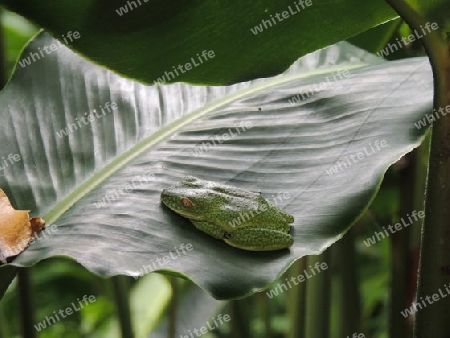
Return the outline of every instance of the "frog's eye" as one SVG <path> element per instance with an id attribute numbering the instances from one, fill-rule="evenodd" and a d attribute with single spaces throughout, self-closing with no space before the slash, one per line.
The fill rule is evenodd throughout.
<path id="1" fill-rule="evenodd" d="M 194 205 L 194 203 L 190 200 L 187 198 L 183 197 L 181 200 L 181 202 L 183 206 L 183 207 L 188 208 L 193 207 Z"/>

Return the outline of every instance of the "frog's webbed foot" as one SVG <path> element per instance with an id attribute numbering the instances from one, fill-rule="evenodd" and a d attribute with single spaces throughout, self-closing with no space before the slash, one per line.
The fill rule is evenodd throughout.
<path id="1" fill-rule="evenodd" d="M 224 239 L 225 235 L 225 234 L 224 230 L 220 227 L 214 224 L 208 222 L 192 220 L 191 221 L 196 227 L 198 229 L 210 235 L 215 238 L 220 239 Z"/>

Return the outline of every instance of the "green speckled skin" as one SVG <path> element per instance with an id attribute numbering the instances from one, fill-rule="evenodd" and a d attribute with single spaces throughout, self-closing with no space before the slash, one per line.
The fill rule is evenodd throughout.
<path id="1" fill-rule="evenodd" d="M 288 224 L 293 222 L 294 218 L 270 203 L 260 194 L 210 181 L 202 180 L 189 176 L 182 179 L 179 184 L 164 190 L 161 194 L 161 200 L 168 207 L 179 214 L 187 218 L 200 230 L 218 239 L 222 239 L 230 245 L 241 249 L 253 251 L 268 251 L 284 249 L 290 247 L 295 239 L 289 234 L 291 228 Z"/>

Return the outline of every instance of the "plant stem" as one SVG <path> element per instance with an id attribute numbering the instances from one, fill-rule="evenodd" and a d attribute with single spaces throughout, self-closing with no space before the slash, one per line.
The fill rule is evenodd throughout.
<path id="1" fill-rule="evenodd" d="M 134 337 L 131 320 L 129 300 L 129 296 L 128 277 L 124 276 L 113 276 L 112 279 L 113 287 L 115 296 L 118 315 L 122 336 L 123 338 Z"/>
<path id="2" fill-rule="evenodd" d="M 354 236 L 355 227 L 352 227 L 345 235 L 342 239 L 337 242 L 333 247 L 333 254 L 337 270 L 336 272 L 338 283 L 338 287 L 339 311 L 338 315 L 339 329 L 339 337 L 344 337 L 351 336 L 355 333 L 360 333 L 360 322 L 361 318 L 360 313 L 360 298 L 358 278 L 356 266 L 355 249 L 355 234 Z"/>
<path id="3" fill-rule="evenodd" d="M 258 314 L 261 319 L 261 321 L 263 324 L 263 334 L 260 335 L 261 338 L 268 338 L 272 337 L 271 328 L 271 319 L 269 303 L 267 298 L 268 298 L 265 292 L 261 292 L 254 295 L 256 299 L 256 305 L 258 309 L 259 309 Z"/>
<path id="4" fill-rule="evenodd" d="M 389 337 L 406 337 L 412 335 L 407 333 L 407 321 L 400 313 L 410 304 L 407 304 L 408 292 L 408 268 L 410 240 L 412 226 L 421 226 L 413 223 L 412 225 L 404 228 L 392 234 L 390 243 L 392 252 L 391 277 L 389 317 Z M 411 182 L 415 182 L 416 178 L 417 156 L 417 149 L 403 157 L 407 167 L 399 171 L 400 191 L 400 203 L 399 217 L 397 217 L 396 222 L 401 218 L 404 218 L 415 209 L 414 205 L 416 196 L 415 187 Z"/>
<path id="5" fill-rule="evenodd" d="M 20 305 L 22 336 L 29 338 L 36 338 L 36 331 L 33 325 L 34 325 L 33 296 L 33 294 L 30 283 L 29 268 L 20 268 L 18 274 L 18 289 L 19 293 Z"/>
<path id="6" fill-rule="evenodd" d="M 248 300 L 235 300 L 230 302 L 232 316 L 230 317 L 233 318 L 231 328 L 231 336 L 235 338 L 240 338 L 249 337 L 250 335 L 249 318 L 248 313 L 245 308 L 245 305 Z"/>
<path id="7" fill-rule="evenodd" d="M 305 317 L 306 291 L 306 284 L 307 283 L 303 282 L 289 290 L 287 294 L 288 296 L 287 304 L 289 317 L 290 317 L 290 326 L 291 328 L 287 336 L 289 338 L 299 338 L 304 337 Z M 297 279 L 298 276 L 301 275 L 306 268 L 307 257 L 303 257 L 293 265 L 290 275 Z"/>
<path id="8" fill-rule="evenodd" d="M 311 268 L 317 264 L 326 263 L 328 267 L 326 270 L 319 272 L 312 276 L 307 280 L 306 315 L 306 320 L 305 337 L 324 338 L 329 338 L 330 306 L 330 291 L 331 287 L 330 278 L 330 251 L 328 248 L 326 251 L 319 255 L 308 256 L 308 268 L 306 269 L 309 275 L 312 275 Z"/>
<path id="9" fill-rule="evenodd" d="M 425 216 L 422 234 L 422 245 L 420 258 L 417 303 L 427 306 L 417 312 L 414 333 L 414 337 L 423 337 L 427 336 L 441 338 L 450 337 L 450 327 L 447 322 L 450 317 L 450 298 L 445 288 L 450 282 L 450 231 L 448 223 L 450 216 L 450 157 L 450 121 L 449 117 L 445 117 L 433 125 L 431 143 L 428 175 L 425 208 Z M 445 107 L 450 101 L 439 94 L 434 107 Z M 427 299 L 442 292 L 447 296 L 439 296 L 439 300 L 430 304 Z"/>
<path id="10" fill-rule="evenodd" d="M 417 301 L 415 315 L 414 337 L 420 338 L 424 337 L 443 338 L 450 337 L 450 326 L 447 321 L 450 316 L 450 298 L 445 288 L 450 281 L 450 229 L 448 225 L 450 214 L 450 115 L 447 115 L 446 108 L 450 103 L 450 81 L 449 44 L 447 31 L 448 25 L 448 2 L 433 2 L 436 7 L 427 8 L 428 13 L 419 12 L 423 2 L 416 3 L 414 8 L 404 0 L 387 0 L 414 30 L 419 31 L 421 27 L 430 22 L 440 22 L 439 29 L 428 33 L 421 40 L 428 54 L 433 71 L 435 91 L 433 116 L 438 112 L 432 127 L 432 131 L 425 203 L 425 216 L 422 234 L 422 242 L 419 271 Z M 438 299 L 430 300 L 436 295 Z"/>
<path id="11" fill-rule="evenodd" d="M 4 295 L 9 286 L 17 274 L 18 270 L 18 268 L 14 266 L 3 266 L 5 267 L 0 267 L 0 300 Z"/>

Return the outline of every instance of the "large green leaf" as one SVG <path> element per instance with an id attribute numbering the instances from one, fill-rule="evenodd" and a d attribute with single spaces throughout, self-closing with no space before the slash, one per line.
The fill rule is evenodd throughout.
<path id="1" fill-rule="evenodd" d="M 181 69 L 165 78 L 166 82 L 183 82 L 217 84 L 228 84 L 249 79 L 277 74 L 284 70 L 300 56 L 357 34 L 398 16 L 383 0 L 362 1 L 356 0 L 329 0 L 325 3 L 315 0 L 303 1 L 302 5 L 293 0 L 225 1 L 165 0 L 140 1 L 110 0 L 0 0 L 0 4 L 22 15 L 53 33 L 55 37 L 68 44 L 91 59 L 129 77 L 151 84 L 175 67 L 191 62 L 191 70 Z M 215 56 L 201 64 L 196 56 L 204 51 L 213 51 Z M 70 42 L 69 33 L 79 32 Z M 254 30 L 260 26 L 260 33 Z M 192 63 L 191 58 L 195 60 L 196 66 Z M 128 13 L 123 13 L 126 6 Z"/>
<path id="2" fill-rule="evenodd" d="M 180 84 L 165 86 L 146 86 L 124 79 L 86 61 L 64 47 L 25 68 L 19 67 L 4 91 L 0 93 L 1 111 L 0 155 L 20 154 L 22 160 L 8 166 L 0 178 L 0 184 L 16 208 L 29 209 L 58 226 L 57 231 L 35 242 L 12 263 L 18 266 L 29 266 L 40 260 L 57 255 L 68 255 L 101 277 L 122 274 L 138 276 L 145 265 L 184 275 L 218 298 L 225 299 L 243 296 L 265 287 L 301 256 L 318 253 L 339 239 L 372 199 L 384 173 L 390 165 L 421 142 L 426 128 L 417 129 L 414 124 L 430 110 L 432 99 L 432 77 L 427 59 L 421 58 L 389 63 L 346 44 L 340 44 L 304 57 L 281 76 L 225 87 L 197 87 Z M 288 193 L 278 205 L 295 216 L 293 235 L 296 241 L 291 249 L 274 252 L 250 252 L 236 249 L 199 231 L 188 221 L 163 207 L 159 201 L 161 191 L 188 174 L 260 192 L 270 200 L 280 194 Z M 104 107 L 106 102 L 117 102 L 118 108 L 61 137 L 56 135 L 70 123 L 75 123 L 87 112 Z M 250 123 L 252 127 L 228 139 L 196 157 L 194 150 L 217 135 L 222 135 L 241 123 Z M 48 35 L 40 35 L 23 53 L 28 54 L 54 42 Z M 345 161 L 365 148 L 369 154 L 341 170 L 336 170 L 337 161 Z M 351 76 L 334 82 L 337 69 L 347 69 Z M 191 244 L 194 249 L 178 256 L 181 244 Z M 293 97 L 312 90 L 308 98 L 294 102 Z M 377 140 L 386 142 L 388 146 L 373 152 Z M 106 195 L 110 195 L 110 203 L 98 204 Z M 331 82 L 324 83 L 326 75 Z"/>

